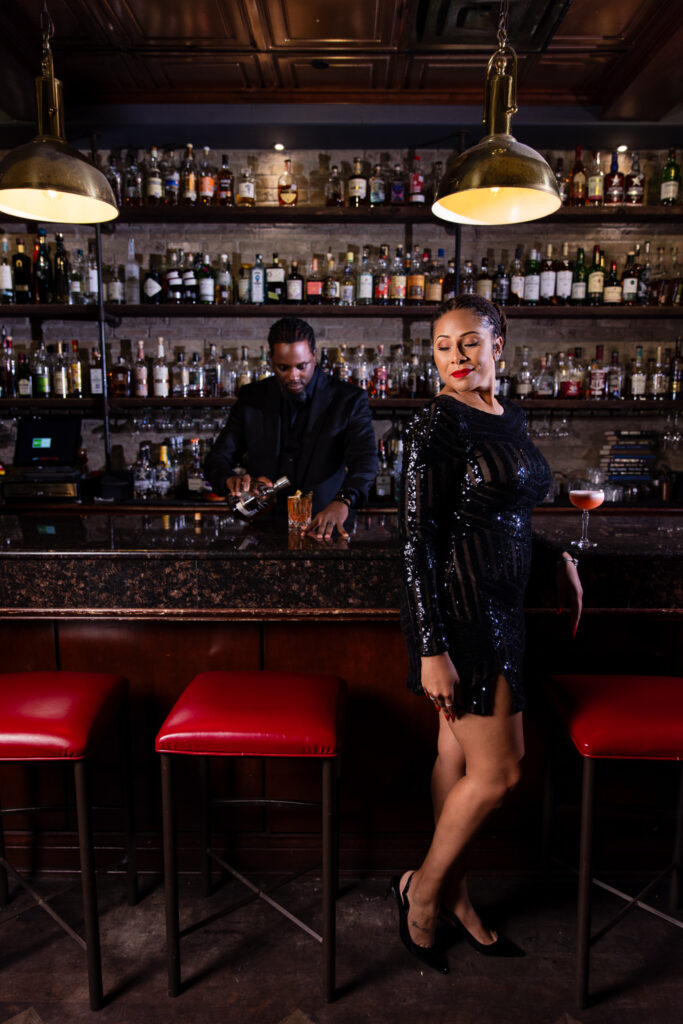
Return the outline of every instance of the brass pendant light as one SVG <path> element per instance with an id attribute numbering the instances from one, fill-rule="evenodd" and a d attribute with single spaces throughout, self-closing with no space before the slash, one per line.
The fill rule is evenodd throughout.
<path id="1" fill-rule="evenodd" d="M 108 221 L 117 217 L 119 213 L 111 186 L 104 175 L 97 167 L 64 140 L 62 85 L 55 77 L 50 41 L 54 33 L 54 27 L 45 2 L 41 15 L 42 41 L 42 74 L 36 81 L 38 134 L 32 141 L 11 151 L 0 163 L 0 211 L 22 218 L 43 222 L 86 224 Z"/>
<path id="2" fill-rule="evenodd" d="M 509 0 L 501 0 L 496 50 L 488 62 L 485 91 L 484 119 L 486 134 L 479 143 L 464 152 L 448 166 L 431 211 L 442 219 L 461 224 L 490 225 L 516 223 L 533 220 L 549 215 L 562 205 L 554 173 L 544 158 L 533 149 L 517 141 L 510 132 L 512 114 L 517 112 L 516 99 L 517 59 L 515 51 L 507 43 L 507 24 Z"/>

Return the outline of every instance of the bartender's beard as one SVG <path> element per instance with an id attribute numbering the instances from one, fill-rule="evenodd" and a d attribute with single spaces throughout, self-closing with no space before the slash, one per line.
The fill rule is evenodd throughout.
<path id="1" fill-rule="evenodd" d="M 299 405 L 304 404 L 307 400 L 307 392 L 305 386 L 299 390 L 295 391 L 291 390 L 278 380 L 281 391 L 285 397 L 287 399 L 293 403 Z"/>

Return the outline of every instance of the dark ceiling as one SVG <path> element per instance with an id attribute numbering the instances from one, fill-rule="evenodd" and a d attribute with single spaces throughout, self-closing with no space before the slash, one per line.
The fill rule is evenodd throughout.
<path id="1" fill-rule="evenodd" d="M 65 87 L 67 134 L 72 142 L 86 147 L 97 130 L 99 146 L 194 144 L 241 148 L 267 147 L 280 138 L 291 148 L 457 146 L 461 131 L 479 137 L 485 66 L 494 47 L 499 4 L 490 0 L 48 0 L 55 27 L 55 68 Z M 620 143 L 655 148 L 683 143 L 683 2 L 655 0 L 510 0 L 509 37 L 519 56 L 518 113 L 512 128 L 524 142 L 568 149 L 577 142 L 606 148 Z M 34 134 L 33 80 L 40 68 L 40 14 L 44 0 L 24 0 L 0 7 L 0 106 L 7 116 L 0 124 L 0 146 L 7 148 Z"/>

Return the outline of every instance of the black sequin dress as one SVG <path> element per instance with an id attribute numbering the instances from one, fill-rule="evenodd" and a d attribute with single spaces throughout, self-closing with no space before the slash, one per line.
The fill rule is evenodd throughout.
<path id="1" fill-rule="evenodd" d="M 525 702 L 522 674 L 524 646 L 524 593 L 529 573 L 531 553 L 531 512 L 548 491 L 551 474 L 546 460 L 528 437 L 524 412 L 512 402 L 502 401 L 502 416 L 475 409 L 450 396 L 437 396 L 410 424 L 406 438 L 399 512 L 404 578 L 401 624 L 410 651 L 409 689 L 422 695 L 420 658 L 448 651 L 461 680 L 455 696 L 458 713 L 492 714 L 497 676 L 502 673 L 511 688 L 513 712 L 523 709 Z"/>

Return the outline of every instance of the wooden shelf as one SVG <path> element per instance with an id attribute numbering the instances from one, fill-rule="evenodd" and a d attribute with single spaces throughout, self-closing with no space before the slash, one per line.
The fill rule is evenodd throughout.
<path id="1" fill-rule="evenodd" d="M 96 321 L 98 317 L 98 305 L 73 305 L 50 303 L 48 304 L 5 304 L 0 307 L 0 321 L 4 318 L 22 318 L 42 320 L 49 319 L 63 319 Z"/>

